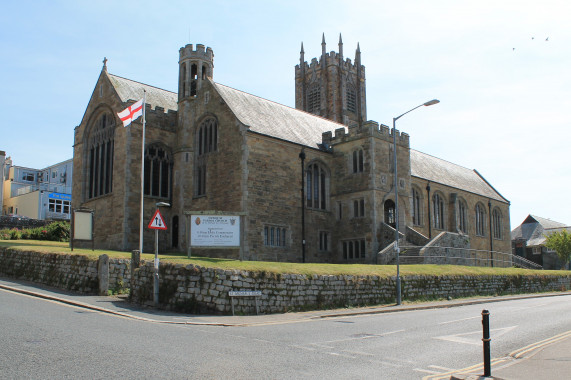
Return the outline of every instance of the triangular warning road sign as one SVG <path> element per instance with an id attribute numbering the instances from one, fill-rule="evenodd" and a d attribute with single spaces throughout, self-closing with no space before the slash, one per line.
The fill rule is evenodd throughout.
<path id="1" fill-rule="evenodd" d="M 167 230 L 167 227 L 161 214 L 160 213 L 159 209 L 157 209 L 154 215 L 148 225 L 148 228 L 151 229 L 163 230 Z"/>

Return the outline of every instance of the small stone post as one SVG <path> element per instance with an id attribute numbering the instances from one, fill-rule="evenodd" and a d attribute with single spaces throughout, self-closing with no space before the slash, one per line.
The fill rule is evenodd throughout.
<path id="1" fill-rule="evenodd" d="M 99 256 L 98 265 L 98 271 L 99 293 L 101 295 L 107 295 L 109 287 L 109 256 L 105 254 Z"/>
<path id="2" fill-rule="evenodd" d="M 140 251 L 138 250 L 133 250 L 131 255 L 130 272 L 131 276 L 130 277 L 130 287 L 129 298 L 132 299 L 134 291 L 135 283 L 135 270 L 139 268 L 140 268 Z"/>

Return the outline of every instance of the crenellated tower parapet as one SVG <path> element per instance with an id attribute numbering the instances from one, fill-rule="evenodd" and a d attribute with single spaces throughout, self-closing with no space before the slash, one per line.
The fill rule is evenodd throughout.
<path id="1" fill-rule="evenodd" d="M 344 58 L 343 51 L 343 42 L 340 34 L 339 41 L 339 51 L 326 52 L 325 38 L 323 34 L 322 43 L 322 55 L 318 58 L 314 58 L 308 63 L 305 59 L 305 54 L 302 42 L 300 56 L 300 63 L 295 66 L 296 96 L 296 108 L 312 113 L 349 126 L 363 124 L 366 119 L 366 101 L 365 68 L 361 63 L 361 51 L 358 43 L 354 61 L 348 58 Z"/>
<path id="2" fill-rule="evenodd" d="M 201 44 L 197 44 L 195 49 L 192 44 L 188 44 L 184 47 L 180 48 L 179 53 L 179 85 L 178 96 L 179 102 L 184 99 L 190 97 L 196 97 L 202 86 L 202 82 L 208 78 L 212 79 L 214 66 L 213 62 L 214 56 L 213 51 L 210 47 L 206 48 Z"/>
<path id="3" fill-rule="evenodd" d="M 385 125 L 372 121 L 368 121 L 360 126 L 350 126 L 348 129 L 344 128 L 338 128 L 334 132 L 329 131 L 322 134 L 322 145 L 327 146 L 334 147 L 335 145 L 369 137 L 377 138 L 391 144 L 393 143 L 393 133 L 392 129 Z M 410 148 L 410 138 L 409 134 L 396 130 L 397 136 L 396 134 L 397 145 L 407 148 Z"/>

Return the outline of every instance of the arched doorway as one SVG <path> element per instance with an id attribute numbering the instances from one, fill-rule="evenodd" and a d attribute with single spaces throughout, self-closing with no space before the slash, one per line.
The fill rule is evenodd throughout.
<path id="1" fill-rule="evenodd" d="M 177 248 L 178 246 L 179 226 L 179 220 L 178 216 L 174 216 L 172 220 L 172 246 L 173 248 Z"/>
<path id="2" fill-rule="evenodd" d="M 395 211 L 395 204 L 393 200 L 389 199 L 384 202 L 384 222 L 394 228 L 396 228 Z"/>

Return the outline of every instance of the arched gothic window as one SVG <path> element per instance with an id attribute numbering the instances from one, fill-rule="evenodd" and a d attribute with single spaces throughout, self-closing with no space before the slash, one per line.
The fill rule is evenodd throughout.
<path id="1" fill-rule="evenodd" d="M 477 204 L 475 210 L 476 235 L 481 236 L 485 236 L 485 209 L 481 204 Z"/>
<path id="2" fill-rule="evenodd" d="M 88 141 L 88 155 L 89 169 L 88 188 L 87 195 L 89 199 L 101 196 L 112 192 L 113 169 L 114 143 L 115 119 L 109 114 L 104 112 L 97 120 L 94 126 L 92 127 Z"/>
<path id="3" fill-rule="evenodd" d="M 458 227 L 461 232 L 466 233 L 468 232 L 467 221 L 467 209 L 466 202 L 460 199 L 458 202 Z"/>
<path id="4" fill-rule="evenodd" d="M 144 194 L 150 196 L 170 199 L 171 190 L 172 170 L 172 160 L 170 154 L 158 144 L 154 144 L 145 149 L 144 162 Z"/>
<path id="5" fill-rule="evenodd" d="M 364 156 L 363 149 L 360 148 L 353 151 L 352 163 L 353 165 L 353 173 L 359 173 L 364 171 Z"/>
<path id="6" fill-rule="evenodd" d="M 328 174 L 324 167 L 317 163 L 313 163 L 308 166 L 306 174 L 306 193 L 307 207 L 317 209 L 326 210 L 328 205 Z"/>
<path id="7" fill-rule="evenodd" d="M 207 157 L 209 153 L 217 151 L 217 142 L 218 138 L 217 133 L 217 120 L 214 118 L 208 118 L 201 123 L 197 131 L 196 140 L 196 148 L 197 156 L 195 162 L 195 196 L 201 196 L 206 194 L 207 166 Z"/>
<path id="8" fill-rule="evenodd" d="M 434 221 L 433 226 L 438 229 L 444 229 L 445 225 L 444 220 L 444 200 L 440 194 L 436 193 L 433 197 L 433 216 L 434 214 L 433 221 Z"/>
<path id="9" fill-rule="evenodd" d="M 422 223 L 421 215 L 422 205 L 422 199 L 420 191 L 417 188 L 413 187 L 412 192 L 412 214 L 413 224 L 419 227 Z"/>
<path id="10" fill-rule="evenodd" d="M 492 218 L 493 238 L 498 239 L 502 239 L 502 215 L 499 209 L 494 209 L 492 213 Z"/>

